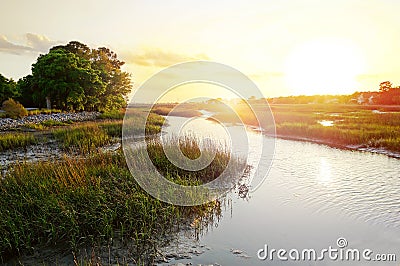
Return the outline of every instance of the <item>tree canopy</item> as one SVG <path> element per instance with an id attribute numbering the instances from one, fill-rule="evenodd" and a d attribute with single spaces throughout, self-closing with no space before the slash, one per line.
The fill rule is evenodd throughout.
<path id="1" fill-rule="evenodd" d="M 10 98 L 15 98 L 19 96 L 19 92 L 18 92 L 16 84 L 12 79 L 8 79 L 2 75 L 0 73 L 0 104 L 6 100 Z"/>
<path id="2" fill-rule="evenodd" d="M 95 49 L 90 49 L 87 45 L 74 41 L 66 45 L 56 46 L 50 49 L 49 53 L 39 56 L 36 63 L 32 65 L 32 75 L 28 75 L 18 82 L 21 89 L 21 93 L 24 97 L 23 102 L 31 102 L 40 107 L 46 107 L 46 99 L 50 100 L 52 107 L 64 110 L 76 110 L 101 111 L 115 109 L 122 107 L 126 104 L 126 95 L 131 91 L 131 83 L 130 74 L 121 70 L 121 66 L 125 63 L 117 59 L 117 55 L 108 48 L 102 47 Z M 31 101 L 27 100 L 28 96 L 31 95 Z"/>

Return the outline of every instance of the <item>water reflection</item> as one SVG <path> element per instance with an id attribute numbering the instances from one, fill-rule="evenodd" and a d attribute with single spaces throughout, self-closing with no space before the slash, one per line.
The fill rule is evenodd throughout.
<path id="1" fill-rule="evenodd" d="M 318 176 L 317 174 L 317 179 L 320 184 L 327 185 L 331 182 L 332 178 L 331 166 L 329 162 L 324 158 L 321 158 L 320 161 L 320 170 Z"/>
<path id="2" fill-rule="evenodd" d="M 222 212 L 223 217 L 216 228 L 207 232 L 200 241 L 211 248 L 202 255 L 182 262 L 191 262 L 195 264 L 209 264 L 217 262 L 222 265 L 268 265 L 268 262 L 256 260 L 256 251 L 267 243 L 274 247 L 293 248 L 324 248 L 332 244 L 339 237 L 346 237 L 352 247 L 367 248 L 377 251 L 394 253 L 400 258 L 400 189 L 400 160 L 377 154 L 341 150 L 310 143 L 285 140 L 277 140 L 275 157 L 271 171 L 263 185 L 255 192 L 241 194 L 237 191 L 228 196 L 232 202 L 232 209 Z M 245 259 L 232 255 L 231 248 L 245 251 L 252 257 Z M 270 265 L 314 265 L 309 262 L 289 263 L 276 261 Z M 351 262 L 349 265 L 397 265 L 388 263 L 369 263 L 363 262 Z M 207 133 L 212 126 L 207 127 L 204 125 L 197 134 Z M 320 265 L 338 265 L 338 263 L 326 261 Z M 245 194 L 245 201 L 240 197 Z M 254 170 L 253 168 L 250 172 L 250 178 Z M 259 167 L 263 167 L 262 160 Z"/>

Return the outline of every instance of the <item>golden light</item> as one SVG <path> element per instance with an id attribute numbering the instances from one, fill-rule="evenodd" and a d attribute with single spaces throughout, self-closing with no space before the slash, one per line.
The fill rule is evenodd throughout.
<path id="1" fill-rule="evenodd" d="M 348 94 L 358 88 L 357 76 L 363 72 L 365 63 L 361 52 L 359 48 L 348 40 L 338 39 L 327 38 L 323 39 L 319 39 L 307 42 L 294 48 L 287 58 L 285 74 L 287 86 L 290 88 L 292 94 L 297 95 L 303 94 L 307 95 L 322 94 Z"/>
<path id="2" fill-rule="evenodd" d="M 317 174 L 317 179 L 318 183 L 325 185 L 328 185 L 332 180 L 332 175 L 331 166 L 329 162 L 324 158 L 321 158 L 320 161 L 320 170 L 318 176 Z"/>

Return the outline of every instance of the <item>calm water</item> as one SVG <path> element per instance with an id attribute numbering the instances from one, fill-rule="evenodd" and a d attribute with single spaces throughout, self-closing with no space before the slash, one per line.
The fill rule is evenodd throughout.
<path id="1" fill-rule="evenodd" d="M 249 199 L 241 199 L 235 192 L 227 196 L 232 199 L 232 208 L 227 208 L 219 222 L 200 238 L 200 243 L 209 247 L 208 251 L 189 260 L 178 260 L 182 263 L 205 264 L 218 263 L 224 265 L 400 265 L 400 161 L 383 155 L 335 149 L 322 145 L 277 139 L 275 155 L 269 174 L 263 184 L 255 191 L 251 193 Z M 341 237 L 348 241 L 348 248 L 363 250 L 369 248 L 375 253 L 395 253 L 398 262 L 334 261 L 327 258 L 323 261 L 283 261 L 258 260 L 257 251 L 267 245 L 271 249 L 315 249 L 319 255 L 321 249 L 332 247 L 337 248 L 336 240 Z M 201 118 L 185 125 L 184 131 L 202 137 L 208 137 L 228 143 L 227 133 L 217 124 Z M 180 129 L 174 125 L 181 124 L 184 118 L 172 117 L 168 119 L 170 126 L 163 129 L 166 134 L 176 133 Z M 265 137 L 249 131 L 250 151 L 257 150 L 253 141 Z M 250 164 L 257 159 L 257 152 L 250 152 L 248 160 Z M 247 149 L 239 147 L 236 152 L 241 155 Z M 233 254 L 232 249 L 243 251 L 239 254 Z M 268 167 L 267 163 L 261 162 L 260 167 Z M 229 128 L 235 133 L 235 126 Z"/>

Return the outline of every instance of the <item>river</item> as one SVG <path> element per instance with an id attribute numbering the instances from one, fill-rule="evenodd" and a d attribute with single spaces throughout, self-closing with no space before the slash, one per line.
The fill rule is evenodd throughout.
<path id="1" fill-rule="evenodd" d="M 202 254 L 191 258 L 174 261 L 164 264 L 184 263 L 226 265 L 399 265 L 400 255 L 400 160 L 383 155 L 357 151 L 342 150 L 318 144 L 296 141 L 276 139 L 275 155 L 268 176 L 258 189 L 250 193 L 248 198 L 243 199 L 234 191 L 227 195 L 231 203 L 231 208 L 226 208 L 220 221 L 200 237 L 199 244 L 207 246 L 207 250 Z M 210 137 L 225 142 L 227 135 L 220 125 L 203 117 L 187 124 L 184 131 L 200 138 Z M 377 254 L 396 254 L 397 262 L 366 261 L 362 256 L 358 262 L 347 255 L 351 261 L 346 261 L 346 255 L 341 259 L 339 255 L 345 253 L 349 249 L 358 249 L 361 255 L 367 249 L 372 251 L 365 256 L 375 260 Z M 301 254 L 305 249 L 314 249 L 319 258 L 323 249 L 331 247 L 338 250 L 338 258 L 324 254 L 324 259 L 319 261 L 302 259 Z M 184 118 L 178 117 L 168 117 L 169 127 L 163 127 L 163 134 L 177 134 L 179 129 L 176 125 L 181 124 Z M 266 248 L 271 249 L 283 249 L 288 252 L 279 259 L 274 253 L 273 261 L 269 255 L 265 260 L 258 259 L 266 253 L 258 250 Z M 268 138 L 248 129 L 249 144 L 255 138 Z M 294 250 L 289 257 L 289 252 L 296 248 L 300 254 L 298 261 Z M 270 163 L 261 161 L 260 167 L 268 167 Z M 251 165 L 253 153 L 250 147 L 249 160 Z M 339 238 L 342 242 L 340 248 L 337 242 Z"/>

